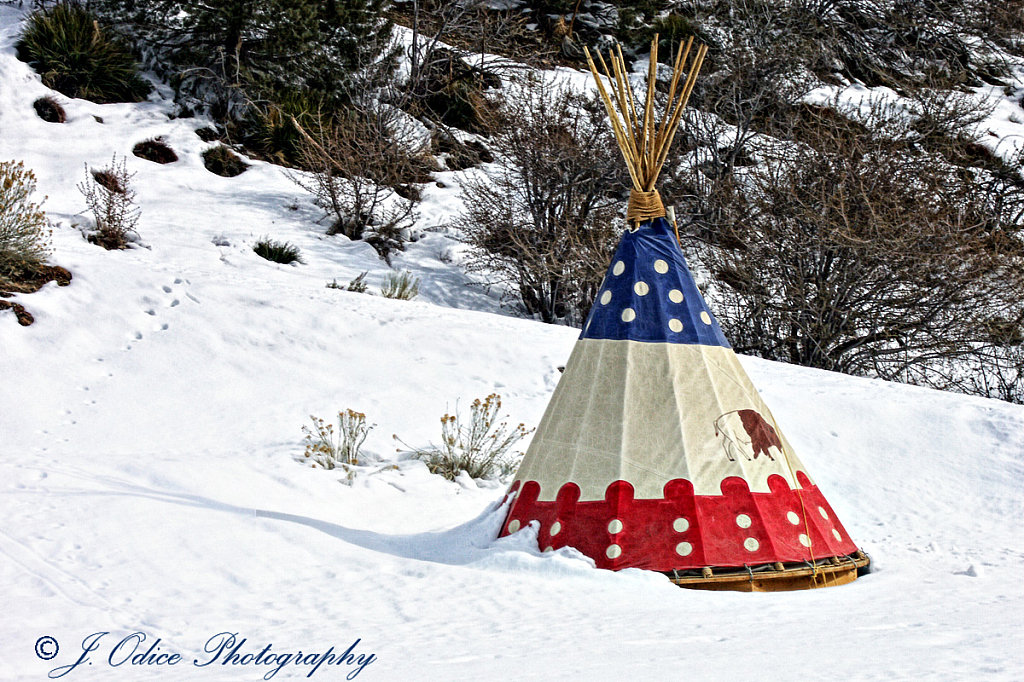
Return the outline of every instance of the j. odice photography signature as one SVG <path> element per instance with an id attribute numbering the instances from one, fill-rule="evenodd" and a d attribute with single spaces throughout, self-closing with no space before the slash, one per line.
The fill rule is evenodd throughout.
<path id="1" fill-rule="evenodd" d="M 162 638 L 152 638 L 141 632 L 134 632 L 118 640 L 105 631 L 92 633 L 83 639 L 80 653 L 75 661 L 52 669 L 47 676 L 52 679 L 64 678 L 79 669 L 97 663 L 116 668 L 167 667 L 182 665 L 183 669 L 223 666 L 250 666 L 262 673 L 262 679 L 270 680 L 285 667 L 302 666 L 307 679 L 322 668 L 336 667 L 345 671 L 345 678 L 352 681 L 371 663 L 377 659 L 375 654 L 358 650 L 362 640 L 358 638 L 344 649 L 337 649 L 333 646 L 316 653 L 299 649 L 275 650 L 273 643 L 254 644 L 236 632 L 220 632 L 208 638 L 203 646 L 203 653 L 190 661 L 164 643 Z M 48 636 L 39 639 L 36 646 L 37 655 L 44 660 L 53 659 L 58 650 L 56 640 Z"/>

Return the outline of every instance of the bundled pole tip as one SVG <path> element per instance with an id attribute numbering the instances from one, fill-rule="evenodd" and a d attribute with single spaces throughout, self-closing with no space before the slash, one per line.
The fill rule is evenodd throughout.
<path id="1" fill-rule="evenodd" d="M 627 209 L 627 221 L 632 224 L 637 224 L 658 218 L 666 216 L 666 209 L 662 202 L 659 192 L 655 190 L 648 192 L 639 191 L 633 188 L 630 193 Z"/>
<path id="2" fill-rule="evenodd" d="M 635 225 L 665 215 L 665 209 L 654 186 L 666 159 L 707 51 L 706 45 L 699 45 L 691 59 L 692 37 L 684 44 L 680 44 L 674 63 L 668 98 L 660 123 L 655 122 L 654 97 L 657 74 L 658 35 L 652 40 L 646 97 L 642 115 L 638 112 L 624 59 L 620 47 L 609 52 L 610 69 L 602 54 L 597 55 L 612 91 L 609 92 L 588 49 L 584 48 L 588 63 L 610 118 L 613 132 L 625 160 L 633 183 L 627 213 L 627 220 Z"/>

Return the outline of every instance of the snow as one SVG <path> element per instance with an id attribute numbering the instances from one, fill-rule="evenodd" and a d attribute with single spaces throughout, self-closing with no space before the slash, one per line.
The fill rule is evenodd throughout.
<path id="1" fill-rule="evenodd" d="M 140 105 L 98 105 L 59 96 L 69 114 L 68 124 L 45 124 L 32 112 L 32 100 L 49 92 L 12 52 L 21 10 L 0 5 L 0 159 L 19 158 L 36 172 L 55 229 L 53 261 L 74 272 L 72 285 L 17 297 L 37 320 L 21 328 L 9 312 L 0 317 L 0 679 L 33 680 L 77 661 L 90 634 L 108 632 L 68 679 L 258 680 L 275 668 L 264 664 L 194 666 L 210 658 L 220 632 L 247 639 L 240 653 L 342 652 L 354 644 L 365 665 L 284 665 L 273 679 L 467 680 L 840 678 L 846 680 L 1024 679 L 1021 561 L 1024 557 L 1024 407 L 743 358 L 743 363 L 850 534 L 874 561 L 874 571 L 849 586 L 798 593 L 746 594 L 687 591 L 649 571 L 602 572 L 571 548 L 541 555 L 532 526 L 498 541 L 503 486 L 495 482 L 446 481 L 395 451 L 394 433 L 415 447 L 437 439 L 445 410 L 497 391 L 512 422 L 538 423 L 578 332 L 505 315 L 495 298 L 436 255 L 457 245 L 443 230 L 428 232 L 394 263 L 423 278 L 421 297 L 409 302 L 324 288 L 333 278 L 343 285 L 365 269 L 374 292 L 390 269 L 363 244 L 325 235 L 318 208 L 274 166 L 258 162 L 236 179 L 218 178 L 202 168 L 201 119 L 174 119 L 166 87 Z M 128 160 L 141 205 L 140 248 L 111 253 L 86 242 L 79 231 L 83 165 L 104 166 L 114 152 Z M 300 465 L 303 425 L 351 406 L 376 424 L 365 445 L 371 461 L 353 476 Z M 110 665 L 110 650 L 135 631 L 180 658 L 176 665 Z M 459 173 L 443 173 L 445 188 L 429 187 L 418 227 L 441 227 L 459 208 Z M 250 246 L 265 234 L 300 246 L 306 265 L 280 266 L 257 258 Z M 179 154 L 179 162 L 162 167 L 130 155 L 135 142 L 159 135 Z M 60 643 L 57 658 L 41 661 L 34 649 L 44 635 Z"/>

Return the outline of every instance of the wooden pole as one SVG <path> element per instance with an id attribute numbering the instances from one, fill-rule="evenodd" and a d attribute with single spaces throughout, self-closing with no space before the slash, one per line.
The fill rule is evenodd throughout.
<path id="1" fill-rule="evenodd" d="M 635 190 L 639 192 L 651 192 L 665 162 L 708 48 L 701 44 L 691 61 L 692 37 L 678 47 L 673 66 L 673 72 L 664 114 L 659 122 L 655 120 L 654 106 L 657 76 L 658 38 L 656 34 L 651 44 L 646 93 L 642 116 L 638 110 L 621 48 L 618 44 L 609 54 L 610 68 L 600 51 L 597 56 L 612 91 L 605 87 L 604 79 L 588 49 L 584 47 L 587 61 L 610 119 L 613 132 L 630 174 Z M 687 71 L 686 80 L 682 79 L 683 70 Z"/>

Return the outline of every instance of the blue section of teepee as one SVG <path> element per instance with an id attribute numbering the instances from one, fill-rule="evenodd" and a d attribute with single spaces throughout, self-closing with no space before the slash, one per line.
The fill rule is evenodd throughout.
<path id="1" fill-rule="evenodd" d="M 663 217 L 640 225 L 637 230 L 624 233 L 580 338 L 587 339 L 629 340 L 644 342 L 691 344 L 730 347 L 694 282 L 671 226 Z"/>

